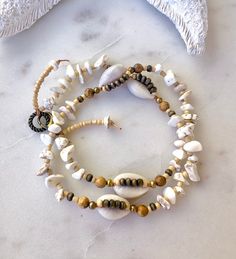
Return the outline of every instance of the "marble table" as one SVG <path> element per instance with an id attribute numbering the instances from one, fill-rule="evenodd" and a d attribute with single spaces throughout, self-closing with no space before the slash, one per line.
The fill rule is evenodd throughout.
<path id="1" fill-rule="evenodd" d="M 209 1 L 209 35 L 207 41 L 207 51 L 202 57 L 194 57 L 187 55 L 184 44 L 171 22 L 152 7 L 145 1 L 140 0 L 124 1 L 94 1 L 90 0 L 84 1 L 71 0 L 62 2 L 30 29 L 11 38 L 0 40 L 0 101 L 1 105 L 0 128 L 1 135 L 0 152 L 0 259 L 71 259 L 94 258 L 141 259 L 152 258 L 171 259 L 176 258 L 219 259 L 223 258 L 234 259 L 236 254 L 235 241 L 236 241 L 235 206 L 236 199 L 235 128 L 235 97 L 236 42 L 235 17 L 236 6 L 234 0 L 222 1 Z M 38 154 L 43 147 L 38 135 L 31 132 L 27 125 L 27 120 L 32 111 L 31 101 L 33 84 L 40 72 L 50 59 L 66 57 L 75 61 L 97 58 L 102 53 L 107 53 L 111 58 L 111 62 L 128 65 L 136 62 L 151 63 L 162 63 L 164 67 L 173 69 L 193 91 L 193 103 L 200 118 L 195 137 L 204 143 L 200 168 L 201 182 L 187 187 L 187 194 L 169 211 L 159 211 L 144 219 L 131 215 L 115 222 L 106 221 L 96 212 L 80 209 L 67 202 L 57 203 L 54 197 L 54 191 L 45 188 L 42 178 L 34 176 L 40 165 Z M 121 125 L 122 131 L 91 128 L 73 135 L 73 139 L 77 144 L 77 152 L 82 164 L 97 175 L 102 174 L 108 177 L 123 172 L 134 172 L 141 173 L 149 177 L 164 169 L 171 157 L 172 143 L 175 137 L 174 131 L 167 126 L 167 119 L 152 102 L 137 99 L 124 88 L 100 97 L 82 107 L 78 114 L 78 120 L 103 117 L 108 114 Z M 90 186 L 69 180 L 71 187 L 75 192 L 84 193 L 94 198 L 102 195 L 103 191 Z M 177 105 L 175 96 L 160 83 L 160 92 L 171 102 Z M 141 197 L 138 202 L 146 202 L 156 197 L 158 190 Z M 84 89 L 79 86 L 68 94 L 68 99 Z M 65 171 L 59 163 L 56 170 Z M 52 87 L 54 75 L 47 85 Z M 49 92 L 45 87 L 44 95 Z"/>

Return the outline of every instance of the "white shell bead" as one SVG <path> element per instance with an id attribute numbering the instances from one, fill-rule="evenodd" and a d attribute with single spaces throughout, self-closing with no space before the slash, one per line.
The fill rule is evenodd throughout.
<path id="1" fill-rule="evenodd" d="M 183 145 L 184 147 L 185 141 L 181 140 L 176 140 L 175 142 L 174 140 L 174 145 L 178 148 L 182 147 Z"/>
<path id="2" fill-rule="evenodd" d="M 165 198 L 160 195 L 157 195 L 157 201 L 162 207 L 163 208 L 169 210 L 170 208 L 170 204 Z"/>
<path id="3" fill-rule="evenodd" d="M 55 139 L 55 143 L 58 149 L 59 150 L 64 149 L 62 148 L 66 147 L 69 142 L 69 140 L 67 138 L 63 137 L 58 137 Z"/>
<path id="4" fill-rule="evenodd" d="M 189 110 L 194 110 L 194 108 L 191 104 L 187 103 L 185 104 L 184 104 L 179 108 L 183 111 L 189 111 L 187 110 L 191 111 Z"/>
<path id="5" fill-rule="evenodd" d="M 150 94 L 150 93 L 144 85 L 139 82 L 135 80 L 129 79 L 127 82 L 127 86 L 129 91 L 135 96 L 139 98 L 146 99 L 153 99 L 154 97 L 154 96 Z"/>
<path id="6" fill-rule="evenodd" d="M 42 159 L 45 159 L 52 160 L 54 156 L 52 151 L 45 149 L 40 153 L 39 157 Z"/>
<path id="7" fill-rule="evenodd" d="M 164 198 L 168 201 L 173 205 L 176 203 L 176 194 L 173 188 L 171 187 L 166 187 L 165 189 L 164 187 L 163 194 Z"/>
<path id="8" fill-rule="evenodd" d="M 66 88 L 68 88 L 72 85 L 64 78 L 60 78 L 59 80 L 58 78 L 58 83 L 65 87 Z"/>
<path id="9" fill-rule="evenodd" d="M 108 116 L 104 117 L 103 122 L 104 122 L 104 126 L 108 129 L 110 127 L 111 121 L 109 114 Z"/>
<path id="10" fill-rule="evenodd" d="M 113 81 L 122 76 L 122 75 L 126 70 L 126 69 L 123 65 L 119 64 L 115 64 L 117 65 L 113 65 L 106 69 L 101 76 L 100 80 L 99 81 L 99 86 L 102 86 L 112 82 Z"/>
<path id="11" fill-rule="evenodd" d="M 105 218 L 109 220 L 117 220 L 122 218 L 128 215 L 131 212 L 127 209 L 123 210 L 114 208 L 99 208 L 97 209 L 100 214 L 101 215 Z M 129 206 L 129 202 L 125 199 L 117 195 L 111 194 L 106 194 L 98 198 L 97 203 L 99 203 L 104 200 L 106 199 L 109 200 L 115 200 L 124 201 L 126 204 L 128 208 Z"/>
<path id="12" fill-rule="evenodd" d="M 177 82 L 177 81 L 174 74 L 171 70 L 168 70 L 166 73 L 166 77 L 165 75 L 164 80 L 167 86 L 171 86 Z"/>
<path id="13" fill-rule="evenodd" d="M 188 159 L 189 161 L 194 163 L 198 162 L 199 159 L 198 158 L 196 155 L 191 155 L 193 156 L 189 156 Z"/>
<path id="14" fill-rule="evenodd" d="M 181 167 L 175 160 L 171 160 L 169 163 L 169 165 L 170 165 L 174 166 L 177 171 L 180 171 Z"/>
<path id="15" fill-rule="evenodd" d="M 89 61 L 86 61 L 84 64 L 84 66 L 87 71 L 89 75 L 92 75 L 93 73 L 92 69 L 90 65 Z"/>
<path id="16" fill-rule="evenodd" d="M 63 189 L 59 189 L 55 194 L 55 197 L 58 202 L 61 202 L 59 201 L 63 200 L 64 196 L 64 190 Z"/>
<path id="17" fill-rule="evenodd" d="M 73 161 L 73 162 L 66 164 L 65 167 L 67 170 L 76 170 L 76 169 L 78 166 L 78 162 L 77 161 Z"/>
<path id="18" fill-rule="evenodd" d="M 64 89 L 60 87 L 51 87 L 50 90 L 55 93 L 62 94 L 66 93 L 65 92 L 65 89 Z"/>
<path id="19" fill-rule="evenodd" d="M 75 112 L 76 110 L 76 106 L 74 102 L 72 101 L 66 100 L 65 103 L 69 106 L 70 106 L 73 111 Z"/>
<path id="20" fill-rule="evenodd" d="M 175 115 L 171 116 L 171 117 L 168 122 L 168 125 L 172 127 L 176 127 L 179 122 L 183 120 L 180 116 L 176 115 Z"/>
<path id="21" fill-rule="evenodd" d="M 63 125 L 65 122 L 64 118 L 57 112 L 56 111 L 52 111 L 53 122 L 59 125 Z"/>
<path id="22" fill-rule="evenodd" d="M 70 145 L 70 146 L 63 148 L 61 152 L 60 153 L 61 158 L 64 162 L 68 162 L 72 157 L 72 153 L 73 153 L 75 149 L 74 145 Z"/>
<path id="23" fill-rule="evenodd" d="M 43 175 L 49 172 L 50 168 L 49 164 L 44 164 L 39 170 L 36 175 L 39 176 Z"/>
<path id="24" fill-rule="evenodd" d="M 186 100 L 191 93 L 193 91 L 189 90 L 185 92 L 179 97 L 180 102 L 181 101 L 186 101 Z"/>
<path id="25" fill-rule="evenodd" d="M 185 192 L 183 188 L 179 186 L 175 186 L 174 189 L 177 194 L 185 195 Z"/>
<path id="26" fill-rule="evenodd" d="M 60 174 L 55 174 L 57 175 L 51 175 L 45 178 L 45 186 L 48 188 L 50 188 L 57 185 L 57 184 L 61 182 L 59 181 L 64 178 L 64 176 Z"/>
<path id="27" fill-rule="evenodd" d="M 58 109 L 63 112 L 64 112 L 68 119 L 71 120 L 75 120 L 76 119 L 75 115 L 64 106 L 62 106 Z"/>
<path id="28" fill-rule="evenodd" d="M 156 64 L 155 66 L 155 70 L 154 71 L 158 74 L 160 74 L 161 70 L 162 72 L 162 68 L 161 64 Z"/>
<path id="29" fill-rule="evenodd" d="M 126 198 L 134 198 L 139 197 L 146 193 L 149 189 L 147 186 L 147 179 L 137 174 L 131 173 L 124 173 L 115 177 L 114 180 L 115 183 L 119 183 L 119 180 L 122 178 L 130 178 L 131 180 L 134 179 L 142 179 L 144 184 L 144 186 L 140 187 L 136 186 L 138 187 L 126 186 L 116 185 L 113 187 L 115 192 L 120 196 Z"/>
<path id="30" fill-rule="evenodd" d="M 81 180 L 85 172 L 85 169 L 82 168 L 80 169 L 74 173 L 72 174 L 72 178 L 74 178 L 76 180 Z"/>
<path id="31" fill-rule="evenodd" d="M 187 136 L 193 136 L 193 132 L 195 125 L 191 123 L 189 123 L 179 128 L 176 132 L 178 136 L 179 139 L 182 139 Z"/>
<path id="32" fill-rule="evenodd" d="M 198 152 L 202 151 L 202 146 L 200 142 L 195 140 L 194 140 L 192 141 L 191 141 L 187 143 L 183 146 L 183 149 L 188 152 Z"/>
<path id="33" fill-rule="evenodd" d="M 108 60 L 108 56 L 106 55 L 102 55 L 94 64 L 94 68 L 99 69 L 100 69 L 100 68 L 105 66 Z"/>
<path id="34" fill-rule="evenodd" d="M 174 86 L 174 91 L 177 92 L 185 91 L 187 89 L 186 85 L 185 85 L 181 83 L 179 84 L 175 87 Z"/>
<path id="35" fill-rule="evenodd" d="M 52 110 L 54 105 L 56 104 L 55 98 L 54 97 L 50 97 L 48 98 L 44 98 L 43 101 L 43 106 L 44 106 L 46 110 Z"/>
<path id="36" fill-rule="evenodd" d="M 194 120 L 194 121 L 198 119 L 198 115 L 196 114 L 192 114 L 188 113 L 190 114 L 182 114 L 182 118 L 186 120 Z"/>
<path id="37" fill-rule="evenodd" d="M 181 160 L 185 159 L 187 155 L 185 151 L 181 149 L 177 149 L 173 151 L 172 154 L 176 157 Z"/>
<path id="38" fill-rule="evenodd" d="M 47 134 L 42 133 L 41 135 L 40 133 L 40 138 L 43 143 L 48 146 L 48 145 L 52 144 L 53 140 L 53 138 Z"/>
<path id="39" fill-rule="evenodd" d="M 82 72 L 79 64 L 76 64 L 76 70 L 79 76 L 80 83 L 83 84 L 84 84 L 84 80 L 83 73 Z"/>
<path id="40" fill-rule="evenodd" d="M 72 65 L 68 65 L 66 68 L 66 75 L 72 79 L 75 79 L 76 77 L 76 73 Z"/>
<path id="41" fill-rule="evenodd" d="M 200 181 L 200 177 L 198 173 L 197 166 L 195 163 L 187 162 L 184 167 L 185 167 L 185 169 L 190 179 L 190 180 L 195 182 Z"/>
<path id="42" fill-rule="evenodd" d="M 48 128 L 48 131 L 56 134 L 60 133 L 62 129 L 61 128 L 59 125 L 55 124 L 51 124 Z"/>
<path id="43" fill-rule="evenodd" d="M 175 173 L 173 177 L 174 180 L 182 182 L 186 185 L 189 185 L 189 183 L 184 177 L 182 173 Z"/>

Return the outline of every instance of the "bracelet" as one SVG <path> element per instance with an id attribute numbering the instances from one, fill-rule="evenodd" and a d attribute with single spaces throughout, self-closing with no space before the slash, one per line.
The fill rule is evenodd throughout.
<path id="1" fill-rule="evenodd" d="M 170 86 L 174 86 L 175 91 L 180 92 L 180 100 L 182 103 L 181 110 L 183 110 L 182 116 L 176 115 L 174 111 L 170 110 L 168 103 L 162 100 L 156 93 L 156 89 L 149 78 L 141 74 L 144 69 L 142 65 L 138 64 L 130 68 L 125 72 L 121 70 L 121 65 L 110 66 L 103 74 L 100 80 L 100 87 L 90 88 L 86 89 L 83 95 L 81 95 L 72 102 L 67 102 L 67 106 L 60 107 L 60 113 L 52 111 L 53 123 L 48 128 L 50 133 L 41 135 L 41 139 L 48 146 L 48 150 L 44 151 L 48 156 L 40 156 L 47 161 L 44 166 L 49 164 L 52 156 L 50 152 L 53 141 L 57 135 L 63 132 L 63 135 L 77 128 L 91 124 L 104 124 L 108 126 L 110 121 L 108 117 L 104 120 L 92 120 L 74 125 L 62 131 L 61 126 L 65 123 L 65 119 L 75 119 L 71 114 L 76 111 L 75 106 L 87 99 L 92 97 L 96 94 L 114 89 L 127 81 L 128 89 L 135 95 L 142 98 L 154 99 L 158 103 L 161 110 L 167 112 L 170 118 L 169 125 L 178 127 L 177 134 L 179 139 L 175 141 L 175 145 L 178 149 L 173 152 L 175 159 L 172 163 L 171 167 L 171 176 L 175 171 L 174 179 L 178 181 L 176 187 L 166 187 L 163 192 L 163 196 L 157 195 L 157 203 L 151 203 L 147 206 L 143 205 L 130 205 L 128 201 L 118 195 L 108 194 L 101 197 L 95 202 L 83 197 L 84 203 L 83 207 L 88 207 L 93 208 L 98 207 L 99 212 L 106 218 L 113 219 L 122 217 L 131 211 L 137 212 L 141 216 L 146 216 L 148 212 L 160 207 L 169 209 L 171 204 L 175 204 L 176 194 L 180 193 L 184 194 L 183 184 L 188 184 L 187 178 L 193 181 L 200 181 L 197 171 L 196 163 L 198 159 L 193 153 L 203 150 L 200 142 L 193 140 L 193 131 L 197 116 L 191 113 L 193 107 L 186 101 L 191 92 L 186 89 L 184 85 L 177 82 L 173 73 L 170 71 L 166 72 L 162 71 L 160 65 L 156 65 L 154 71 L 163 76 L 166 84 Z M 66 196 L 68 200 L 73 200 L 81 206 L 81 199 L 70 192 L 64 191 L 60 181 L 64 175 L 52 175 L 48 165 L 45 171 L 41 169 L 39 175 L 46 173 L 50 174 L 45 180 L 47 187 L 49 184 L 56 185 L 59 190 L 56 194 L 56 198 L 60 200 Z M 57 145 L 63 147 L 61 155 L 64 160 L 69 168 L 73 167 L 75 161 L 71 161 L 71 157 L 73 145 L 67 146 L 69 141 L 64 137 L 60 136 L 55 139 Z M 85 180 L 95 182 L 99 179 L 87 174 Z M 185 170 L 181 171 L 180 161 L 187 157 L 187 161 L 184 166 Z M 121 185 L 119 181 L 110 181 L 108 186 Z M 152 72 L 154 68 L 149 65 L 145 67 L 145 71 Z M 104 178 L 100 182 L 102 187 L 103 187 L 109 182 Z M 118 78 L 111 78 L 116 74 L 118 69 L 122 75 Z M 121 211 L 117 214 L 117 210 L 109 210 L 112 208 L 119 208 Z M 113 82 L 104 83 L 108 79 Z M 166 178 L 170 175 L 165 173 Z M 125 188 L 130 187 L 129 183 Z M 151 186 L 151 184 L 147 184 L 147 187 Z M 142 82 L 142 87 L 139 86 Z"/>

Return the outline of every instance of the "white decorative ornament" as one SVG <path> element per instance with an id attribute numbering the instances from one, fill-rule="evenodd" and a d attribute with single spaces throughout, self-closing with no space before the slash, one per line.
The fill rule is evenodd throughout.
<path id="1" fill-rule="evenodd" d="M 77 161 L 73 161 L 73 162 L 66 164 L 65 167 L 67 170 L 75 170 L 78 166 L 78 162 Z"/>
<path id="2" fill-rule="evenodd" d="M 61 152 L 60 153 L 61 158 L 64 162 L 68 162 L 72 157 L 72 155 L 75 149 L 74 145 L 70 145 L 70 146 L 63 148 Z"/>
<path id="3" fill-rule="evenodd" d="M 103 72 L 99 81 L 99 86 L 102 86 L 110 83 L 118 78 L 122 76 L 122 75 L 126 70 L 126 69 L 123 65 L 119 64 L 115 64 L 117 65 L 113 65 L 108 68 Z"/>
<path id="4" fill-rule="evenodd" d="M 105 218 L 109 220 L 117 220 L 122 218 L 126 216 L 130 213 L 130 210 L 126 209 L 110 208 L 103 208 L 98 207 L 98 212 Z M 125 199 L 117 195 L 111 194 L 106 194 L 102 196 L 97 200 L 98 205 L 102 201 L 106 199 L 107 200 L 111 200 L 111 199 L 115 201 L 117 200 L 120 201 L 124 201 L 126 204 L 128 208 L 129 206 L 129 202 Z"/>
<path id="5" fill-rule="evenodd" d="M 194 108 L 191 104 L 187 103 L 185 104 L 184 104 L 179 108 L 183 111 L 189 111 L 194 110 Z"/>
<path id="6" fill-rule="evenodd" d="M 76 73 L 74 68 L 73 65 L 69 64 L 66 68 L 66 74 L 69 78 L 74 79 L 76 78 Z"/>
<path id="7" fill-rule="evenodd" d="M 82 71 L 79 64 L 76 64 L 76 72 L 78 73 L 80 82 L 82 84 L 84 84 L 84 79 Z"/>
<path id="8" fill-rule="evenodd" d="M 201 143 L 198 141 L 194 140 L 192 141 L 191 141 L 185 144 L 183 148 L 184 150 L 191 153 L 195 152 L 199 152 L 202 151 L 203 148 L 202 147 Z"/>
<path id="9" fill-rule="evenodd" d="M 63 189 L 59 189 L 55 194 L 55 197 L 58 202 L 61 202 L 59 201 L 63 200 L 64 196 L 64 190 Z"/>
<path id="10" fill-rule="evenodd" d="M 171 117 L 168 122 L 168 125 L 172 127 L 176 127 L 179 122 L 183 120 L 180 116 L 176 115 L 175 115 L 171 116 Z"/>
<path id="11" fill-rule="evenodd" d="M 168 200 L 173 206 L 176 202 L 176 195 L 175 190 L 171 187 L 166 187 L 163 191 L 163 195 L 166 200 Z"/>
<path id="12" fill-rule="evenodd" d="M 165 15 L 174 23 L 185 43 L 187 48 L 187 52 L 190 54 L 195 55 L 203 53 L 205 49 L 205 39 L 207 35 L 208 26 L 207 13 L 207 5 L 206 0 L 180 0 L 182 1 L 176 0 L 147 0 L 148 2 Z"/>
<path id="13" fill-rule="evenodd" d="M 185 92 L 179 97 L 179 101 L 186 101 L 186 100 L 190 95 L 192 91 L 190 90 L 189 90 Z"/>
<path id="14" fill-rule="evenodd" d="M 63 137 L 58 137 L 55 139 L 55 143 L 58 149 L 59 150 L 64 149 L 62 148 L 66 147 L 69 142 L 69 140 L 67 138 Z"/>
<path id="15" fill-rule="evenodd" d="M 150 93 L 145 86 L 136 80 L 130 79 L 127 82 L 127 86 L 129 91 L 135 96 L 139 98 L 146 99 L 153 99 L 154 97 L 155 96 L 150 94 Z"/>
<path id="16" fill-rule="evenodd" d="M 175 186 L 174 189 L 176 193 L 181 195 L 185 195 L 185 192 L 183 188 L 179 186 Z"/>
<path id="17" fill-rule="evenodd" d="M 65 122 L 64 118 L 57 112 L 56 111 L 52 111 L 52 115 L 53 121 L 54 123 L 59 125 L 63 125 Z"/>
<path id="18" fill-rule="evenodd" d="M 195 163 L 187 162 L 184 167 L 185 167 L 185 169 L 190 179 L 190 180 L 195 182 L 200 181 L 200 177 L 198 173 L 197 166 Z"/>
<path id="19" fill-rule="evenodd" d="M 36 175 L 39 176 L 41 176 L 49 172 L 50 168 L 49 164 L 44 164 L 39 170 Z"/>
<path id="20" fill-rule="evenodd" d="M 64 78 L 60 78 L 59 80 L 58 78 L 58 83 L 65 88 L 70 88 L 71 86 L 71 84 Z"/>
<path id="21" fill-rule="evenodd" d="M 171 70 L 169 70 L 165 73 L 167 74 L 164 76 L 164 82 L 165 82 L 167 86 L 171 86 L 175 84 L 177 81 L 174 74 Z"/>
<path id="22" fill-rule="evenodd" d="M 43 159 L 53 160 L 52 159 L 54 158 L 53 153 L 52 151 L 45 149 L 40 153 L 39 157 Z"/>
<path id="23" fill-rule="evenodd" d="M 74 102 L 72 101 L 66 100 L 65 102 L 69 107 L 70 105 L 70 107 L 75 113 L 76 109 L 76 106 Z"/>
<path id="24" fill-rule="evenodd" d="M 164 209 L 169 210 L 170 208 L 170 204 L 165 198 L 160 195 L 157 195 L 157 201 Z"/>
<path id="25" fill-rule="evenodd" d="M 182 139 L 187 136 L 193 136 L 194 124 L 192 123 L 187 123 L 187 124 L 179 128 L 176 132 L 180 140 L 181 139 Z"/>
<path id="26" fill-rule="evenodd" d="M 172 154 L 177 158 L 180 160 L 181 160 L 185 159 L 187 155 L 185 151 L 181 149 L 177 149 L 173 151 Z"/>
<path id="27" fill-rule="evenodd" d="M 114 187 L 113 186 L 115 193 L 124 198 L 130 199 L 139 197 L 146 193 L 149 189 L 147 186 L 147 179 L 140 175 L 132 173 L 124 173 L 119 175 L 114 178 L 114 182 L 117 183 Z M 128 179 L 126 178 L 128 178 L 132 180 L 135 179 L 142 179 L 144 184 L 145 185 L 141 187 L 135 186 L 137 187 L 127 186 L 123 186 L 119 185 L 119 180 L 122 178 Z"/>
<path id="28" fill-rule="evenodd" d="M 55 174 L 57 175 L 51 175 L 45 178 L 45 186 L 48 188 L 50 188 L 57 185 L 59 182 L 60 184 L 61 179 L 65 178 L 64 177 L 64 176 L 60 174 Z"/>
<path id="29" fill-rule="evenodd" d="M 174 145 L 178 148 L 182 147 L 185 143 L 185 141 L 181 140 L 176 140 L 174 143 Z"/>
<path id="30" fill-rule="evenodd" d="M 62 129 L 61 128 L 59 125 L 55 124 L 51 124 L 48 128 L 48 131 L 56 134 L 60 133 Z"/>
<path id="31" fill-rule="evenodd" d="M 76 118 L 74 114 L 64 106 L 62 106 L 58 109 L 63 112 L 64 112 L 68 119 L 71 120 L 75 120 Z"/>
<path id="32" fill-rule="evenodd" d="M 189 183 L 184 177 L 182 173 L 175 173 L 173 177 L 174 180 L 182 182 L 186 185 L 189 185 Z"/>
<path id="33" fill-rule="evenodd" d="M 74 178 L 76 180 L 81 180 L 85 172 L 85 169 L 82 168 L 80 169 L 74 173 L 72 174 L 72 178 Z"/>
<path id="34" fill-rule="evenodd" d="M 108 60 L 108 56 L 106 55 L 102 55 L 94 64 L 94 68 L 97 69 L 99 69 L 106 66 Z"/>
<path id="35" fill-rule="evenodd" d="M 51 144 L 52 144 L 53 140 L 53 138 L 47 134 L 42 133 L 41 135 L 40 133 L 40 138 L 43 143 L 47 146 Z"/>

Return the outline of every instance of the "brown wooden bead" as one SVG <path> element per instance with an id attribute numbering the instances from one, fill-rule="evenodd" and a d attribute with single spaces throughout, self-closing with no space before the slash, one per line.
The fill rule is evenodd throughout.
<path id="1" fill-rule="evenodd" d="M 139 63 L 138 63 L 134 65 L 134 68 L 136 73 L 140 73 L 144 70 L 143 66 Z"/>
<path id="2" fill-rule="evenodd" d="M 155 177 L 155 181 L 158 186 L 164 186 L 166 183 L 166 178 L 164 176 L 160 175 L 159 175 Z"/>
<path id="3" fill-rule="evenodd" d="M 98 177 L 95 181 L 95 185 L 99 188 L 103 188 L 106 186 L 106 182 L 107 183 L 105 178 L 103 177 Z"/>
<path id="4" fill-rule="evenodd" d="M 95 92 L 94 93 L 94 89 L 90 88 L 86 88 L 88 89 L 85 89 L 84 95 L 88 98 L 92 98 L 93 97 Z"/>
<path id="5" fill-rule="evenodd" d="M 147 206 L 143 205 L 139 205 L 137 208 L 137 212 L 139 216 L 144 217 L 148 215 L 149 210 L 148 210 Z"/>
<path id="6" fill-rule="evenodd" d="M 168 102 L 164 101 L 162 101 L 159 105 L 160 110 L 164 112 L 165 111 L 168 109 L 170 108 L 168 107 L 170 107 Z"/>
<path id="7" fill-rule="evenodd" d="M 83 208 L 87 208 L 89 205 L 89 199 L 85 196 L 81 197 L 80 197 L 78 201 L 78 205 Z"/>
<path id="8" fill-rule="evenodd" d="M 95 209 L 97 206 L 96 202 L 92 201 L 89 203 L 89 208 L 91 209 Z"/>

